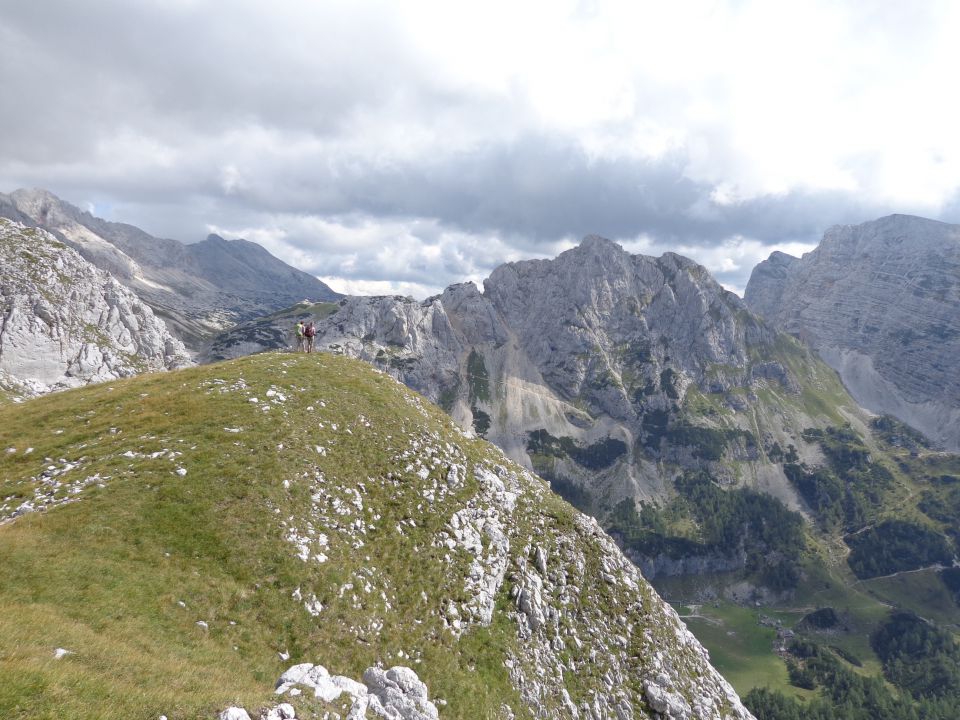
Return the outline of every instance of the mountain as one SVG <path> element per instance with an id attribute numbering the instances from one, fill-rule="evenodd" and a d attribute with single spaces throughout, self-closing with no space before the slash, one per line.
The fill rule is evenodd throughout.
<path id="1" fill-rule="evenodd" d="M 960 537 L 960 456 L 932 450 L 922 436 L 889 416 L 871 417 L 849 396 L 836 373 L 804 344 L 758 316 L 694 262 L 670 253 L 658 258 L 631 255 L 613 243 L 593 236 L 556 259 L 501 265 L 480 289 L 464 283 L 422 302 L 403 297 L 343 298 L 335 302 L 300 303 L 237 325 L 203 345 L 201 358 L 217 360 L 290 345 L 294 321 L 311 318 L 319 322 L 318 348 L 363 359 L 441 404 L 461 428 L 496 441 L 512 458 L 546 478 L 554 490 L 594 516 L 711 650 L 717 666 L 764 719 L 791 720 L 809 712 L 789 696 L 817 697 L 808 711 L 826 719 L 953 718 L 960 703 L 960 680 L 947 673 L 940 696 L 901 674 L 902 666 L 946 667 L 955 661 L 941 635 L 960 622 L 960 574 L 952 568 Z M 410 701 L 428 716 L 437 683 L 414 662 L 390 672 L 403 652 L 376 665 L 364 659 L 349 667 L 296 653 L 280 668 L 259 671 L 272 682 L 282 671 L 326 695 L 333 687 L 354 691 L 336 712 Z M 289 442 L 276 435 L 248 451 L 239 437 L 247 426 L 218 411 L 241 468 L 255 473 L 254 486 L 287 470 L 285 461 L 267 471 L 252 461 Z M 280 369 L 301 376 L 315 361 L 331 382 L 350 379 L 326 354 L 286 356 Z M 308 613 L 328 606 L 315 587 L 298 595 Z M 329 425 L 313 404 L 295 411 L 324 433 Z M 890 607 L 923 618 L 924 626 L 892 616 Z M 354 446 L 352 458 L 369 458 L 378 445 Z M 218 455 L 220 476 L 239 471 Z M 182 422 L 198 440 L 212 431 Z M 331 449 L 324 441 L 309 446 L 320 458 Z M 16 489 L 7 496 L 13 509 L 26 498 Z M 137 459 L 121 449 L 117 463 Z M 896 639 L 878 646 L 873 638 L 888 635 Z M 524 526 L 531 543 L 542 533 Z M 464 620 L 461 607 L 446 622 Z M 351 467 L 350 458 L 339 457 L 341 470 Z M 338 588 L 354 581 L 336 576 Z M 264 576 L 276 579 L 275 565 Z"/>
<path id="2" fill-rule="evenodd" d="M 95 267 L 44 230 L 29 227 L 0 217 L 0 308 L 3 314 L 0 329 L 0 386 L 19 394 L 28 394 L 128 376 L 143 371 L 169 369 L 189 364 L 187 352 L 182 343 L 170 335 L 163 322 L 134 294 L 105 272 Z"/>
<path id="3" fill-rule="evenodd" d="M 66 203 L 47 191 L 20 189 L 8 195 L 0 195 L 0 215 L 46 229 L 75 249 L 96 266 L 110 273 L 144 299 L 191 349 L 197 349 L 208 336 L 235 323 L 271 312 L 307 298 L 315 301 L 336 299 L 340 296 L 313 276 L 290 267 L 256 244 L 243 240 L 227 241 L 213 234 L 202 242 L 186 245 L 175 240 L 156 238 L 133 226 L 105 221 Z"/>
<path id="4" fill-rule="evenodd" d="M 960 457 L 931 450 L 922 438 L 890 416 L 872 417 L 849 396 L 839 378 L 808 346 L 761 319 L 693 262 L 669 253 L 659 258 L 632 255 L 602 238 L 591 238 L 554 259 L 512 263 L 496 268 L 481 291 L 471 283 L 456 285 L 423 302 L 401 297 L 345 298 L 333 304 L 299 305 L 218 334 L 208 348 L 208 359 L 231 357 L 270 347 L 289 347 L 297 318 L 317 321 L 319 349 L 363 359 L 438 402 L 461 426 L 496 443 L 508 456 L 544 477 L 558 493 L 596 518 L 710 649 L 718 667 L 741 692 L 772 686 L 774 695 L 750 694 L 758 709 L 792 701 L 794 673 L 807 667 L 812 645 L 838 661 L 823 686 L 824 718 L 841 717 L 855 693 L 880 691 L 859 686 L 859 666 L 871 667 L 864 682 L 875 683 L 883 660 L 872 648 L 871 637 L 885 627 L 891 606 L 930 620 L 939 633 L 960 623 L 960 582 L 949 572 L 960 540 Z M 806 616 L 820 610 L 839 619 L 826 630 Z M 946 717 L 954 717 L 960 693 L 945 700 Z M 800 717 L 790 709 L 766 718 Z M 874 717 L 898 717 L 878 708 Z"/>
<path id="5" fill-rule="evenodd" d="M 0 596 L 0 716 L 42 718 L 227 717 L 365 718 L 750 718 L 730 687 L 709 665 L 706 653 L 597 524 L 549 492 L 548 486 L 483 441 L 469 438 L 440 410 L 367 364 L 334 356 L 267 353 L 239 360 L 90 386 L 0 408 L 0 561 L 5 571 Z"/>
<path id="6" fill-rule="evenodd" d="M 514 460 L 536 470 L 601 518 L 624 498 L 658 502 L 673 495 L 672 478 L 682 470 L 708 470 L 727 484 L 763 488 L 796 509 L 804 504 L 784 474 L 779 453 L 792 444 L 802 457 L 813 460 L 819 453 L 801 438 L 803 429 L 844 421 L 843 412 L 859 423 L 856 407 L 830 371 L 799 345 L 757 319 L 735 295 L 722 289 L 703 267 L 670 252 L 659 259 L 630 254 L 606 239 L 591 237 L 555 259 L 509 263 L 494 270 L 481 292 L 471 283 L 451 286 L 441 295 L 420 302 L 402 297 L 344 298 L 318 316 L 317 346 L 368 360 L 443 406 L 463 427 L 471 427 L 502 448 Z M 235 327 L 214 338 L 211 359 L 236 356 L 262 348 L 288 345 L 294 320 L 305 315 L 292 310 Z"/>
<path id="7" fill-rule="evenodd" d="M 755 268 L 745 291 L 746 304 L 780 328 L 808 342 L 838 372 L 855 400 L 871 411 L 893 415 L 924 433 L 933 442 L 952 451 L 960 450 L 960 278 L 960 226 L 904 215 L 894 215 L 866 223 L 829 228 L 817 248 L 798 259 L 777 252 Z"/>

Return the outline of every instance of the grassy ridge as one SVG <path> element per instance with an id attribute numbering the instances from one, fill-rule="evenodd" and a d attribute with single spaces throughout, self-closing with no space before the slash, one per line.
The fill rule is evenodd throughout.
<path id="1" fill-rule="evenodd" d="M 462 574 L 432 559 L 428 541 L 450 514 L 418 512 L 422 498 L 386 479 L 413 435 L 426 425 L 439 438 L 454 438 L 451 422 L 436 409 L 412 400 L 412 394 L 361 364 L 324 355 L 271 355 L 83 388 L 0 409 L 0 450 L 15 449 L 0 456 L 0 505 L 15 507 L 43 486 L 43 468 L 78 464 L 56 478 L 64 483 L 99 476 L 72 501 L 46 513 L 30 513 L 0 527 L 0 718 L 123 718 L 167 715 L 170 719 L 209 716 L 232 702 L 255 708 L 269 702 L 274 679 L 294 661 L 322 662 L 335 672 L 357 677 L 371 664 L 412 664 L 435 695 L 451 701 L 445 717 L 481 717 L 515 696 L 501 662 L 516 633 L 500 624 L 473 630 L 457 642 L 441 632 L 432 610 L 438 596 L 462 595 Z M 367 513 L 355 512 L 367 523 L 366 550 L 331 536 L 325 564 L 302 562 L 285 536 L 288 526 L 305 526 L 318 472 L 328 480 L 328 492 L 346 499 L 359 482 L 364 484 Z M 315 595 L 325 608 L 316 619 L 291 597 L 297 587 L 304 598 Z M 491 450 L 455 435 L 472 462 Z M 396 525 L 415 517 L 428 519 L 397 532 Z M 470 496 L 474 488 L 470 480 L 451 504 Z M 373 617 L 383 623 L 375 632 L 359 627 Z M 58 661 L 52 655 L 58 646 L 75 652 Z M 359 589 L 364 576 L 374 588 L 368 594 Z"/>

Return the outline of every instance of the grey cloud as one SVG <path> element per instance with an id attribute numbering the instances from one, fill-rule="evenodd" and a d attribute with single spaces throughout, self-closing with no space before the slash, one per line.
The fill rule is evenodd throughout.
<path id="1" fill-rule="evenodd" d="M 48 0 L 7 4 L 0 22 L 0 80 L 6 101 L 0 124 L 0 192 L 24 185 L 46 187 L 71 202 L 110 209 L 109 218 L 139 225 L 152 234 L 189 241 L 202 240 L 208 225 L 231 228 L 291 227 L 280 247 L 318 274 L 402 280 L 438 287 L 487 270 L 507 258 L 554 254 L 561 242 L 595 232 L 622 241 L 648 233 L 660 249 L 673 245 L 709 249 L 738 234 L 768 245 L 794 241 L 815 243 L 826 227 L 912 209 L 890 207 L 843 192 L 795 192 L 720 206 L 711 201 L 712 186 L 690 179 L 689 159 L 682 148 L 657 159 L 587 156 L 578 139 L 538 130 L 518 98 L 465 87 L 447 87 L 398 27 L 395 2 L 311 3 L 305 6 L 279 0 L 266 12 L 253 0 L 224 3 Z M 349 267 L 350 243 L 331 234 L 366 222 L 383 226 Z M 742 287 L 749 267 L 719 273 L 724 281 Z M 321 218 L 335 224 L 329 230 L 310 229 L 304 218 Z M 944 219 L 960 218 L 960 200 L 944 210 Z M 130 147 L 110 150 L 111 144 L 129 134 Z M 238 177 L 229 187 L 223 180 L 227 167 Z M 670 101 L 669 89 L 646 88 L 664 95 L 656 101 Z M 366 143 L 363 132 L 383 133 Z"/>
<path id="2" fill-rule="evenodd" d="M 597 233 L 614 238 L 631 238 L 646 232 L 665 242 L 709 244 L 740 234 L 769 243 L 816 239 L 829 224 L 862 221 L 895 209 L 862 202 L 848 192 L 800 192 L 762 197 L 723 206 L 711 202 L 712 187 L 686 178 L 686 159 L 680 152 L 655 161 L 628 158 L 591 160 L 572 140 L 529 135 L 511 144 L 493 144 L 465 153 L 443 154 L 385 167 L 357 159 L 333 173 L 319 163 L 308 162 L 281 178 L 270 174 L 266 167 L 254 187 L 245 190 L 251 203 L 277 211 L 335 215 L 356 212 L 375 217 L 434 217 L 447 226 L 475 234 L 492 233 L 530 251 L 560 238 Z"/>
<path id="3" fill-rule="evenodd" d="M 52 0 L 41 3 L 12 3 L 0 20 L 0 75 L 6 96 L 17 98 L 6 117 L 0 145 L 4 157 L 30 161 L 67 158 L 94 142 L 126 129 L 175 143 L 185 130 L 192 136 L 221 133 L 246 123 L 319 135 L 342 133 L 359 110 L 387 106 L 397 94 L 407 94 L 416 104 L 438 89 L 429 87 L 429 75 L 390 24 L 389 4 L 311 4 L 306 13 L 302 4 L 279 1 L 267 12 L 256 2 L 208 3 L 149 3 L 112 0 L 78 3 L 67 0 Z M 22 142 L 41 135 L 49 144 Z"/>

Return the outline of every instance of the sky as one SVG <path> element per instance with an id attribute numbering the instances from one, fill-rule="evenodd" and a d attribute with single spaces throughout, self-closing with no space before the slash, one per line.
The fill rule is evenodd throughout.
<path id="1" fill-rule="evenodd" d="M 681 252 L 706 266 L 728 289 L 742 293 L 752 267 L 775 249 L 798 255 L 813 248 L 827 227 L 902 212 L 960 223 L 960 100 L 955 77 L 960 59 L 960 2 L 863 0 L 848 2 L 573 0 L 393 0 L 230 0 L 0 0 L 0 192 L 39 186 L 100 217 L 136 225 L 154 235 L 195 243 L 210 233 L 250 239 L 342 292 L 429 295 L 456 281 L 480 281 L 502 262 L 555 255 L 591 233 L 609 237 L 636 253 Z"/>

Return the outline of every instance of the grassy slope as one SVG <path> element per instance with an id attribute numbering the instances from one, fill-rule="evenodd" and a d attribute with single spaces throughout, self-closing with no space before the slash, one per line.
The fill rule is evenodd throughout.
<path id="1" fill-rule="evenodd" d="M 17 449 L 0 457 L 0 501 L 14 506 L 29 495 L 43 466 L 81 461 L 63 480 L 101 474 L 105 487 L 90 486 L 79 501 L 0 526 L 0 713 L 0 717 L 197 717 L 236 701 L 252 709 L 268 701 L 274 680 L 292 662 L 306 660 L 327 664 L 331 671 L 357 677 L 371 664 L 412 664 L 435 695 L 451 701 L 445 717 L 480 717 L 513 697 L 501 660 L 515 633 L 501 624 L 469 633 L 458 643 L 438 631 L 436 618 L 417 625 L 408 619 L 429 616 L 419 591 L 425 588 L 454 596 L 461 591 L 441 563 L 423 562 L 425 540 L 443 524 L 447 514 L 424 515 L 429 521 L 400 535 L 391 530 L 400 520 L 421 515 L 412 504 L 419 498 L 373 479 L 385 477 L 409 433 L 424 425 L 452 433 L 449 420 L 436 409 L 415 407 L 393 381 L 357 363 L 323 356 L 267 354 L 230 363 L 88 387 L 0 409 L 0 447 Z M 310 488 L 299 479 L 317 469 L 344 486 L 365 482 L 373 505 L 383 516 L 370 540 L 372 559 L 348 545 L 331 542 L 329 563 L 305 565 L 282 535 L 279 518 L 304 518 Z M 378 569 L 371 595 L 335 591 L 371 565 Z M 317 595 L 326 607 L 317 620 L 289 597 L 296 586 Z M 375 642 L 350 628 L 375 615 L 385 624 Z M 262 411 L 270 386 L 288 395 L 287 402 Z M 458 438 L 473 460 L 490 452 L 485 446 Z M 183 453 L 173 458 L 128 458 L 123 452 L 149 454 L 163 450 Z M 398 660 L 397 652 L 422 653 L 422 663 Z M 60 646 L 77 653 L 57 661 L 52 654 Z M 249 389 L 225 391 L 242 377 Z M 289 663 L 278 659 L 280 649 L 292 653 Z M 392 612 L 378 594 L 381 588 L 391 600 Z M 329 448 L 326 457 L 316 454 L 316 444 Z M 194 624 L 201 619 L 209 624 L 208 632 Z"/>

